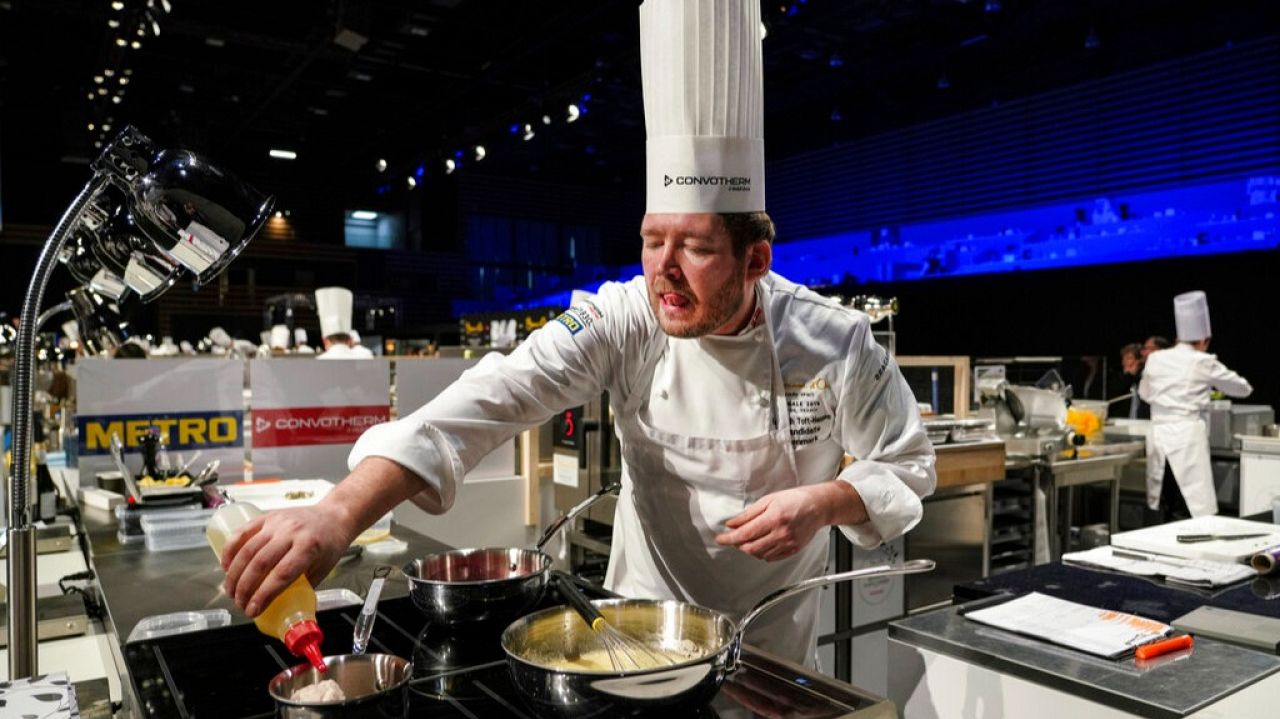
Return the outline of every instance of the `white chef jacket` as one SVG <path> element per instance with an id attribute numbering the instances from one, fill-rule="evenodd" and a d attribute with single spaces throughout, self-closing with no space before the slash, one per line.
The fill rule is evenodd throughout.
<path id="1" fill-rule="evenodd" d="M 1170 464 L 1179 488 L 1193 516 L 1217 514 L 1217 504 L 1211 469 L 1206 417 L 1212 391 L 1216 389 L 1231 397 L 1246 397 L 1253 391 L 1249 382 L 1217 360 L 1215 355 L 1199 351 L 1188 344 L 1180 343 L 1171 348 L 1154 352 L 1148 357 L 1139 386 L 1139 395 L 1151 405 L 1152 429 L 1147 441 L 1148 466 L 1147 471 L 1148 506 L 1158 510 L 1166 460 Z"/>
<path id="2" fill-rule="evenodd" d="M 739 618 L 770 591 L 823 573 L 829 537 L 822 531 L 798 555 L 769 563 L 713 542 L 726 521 L 765 495 L 790 486 L 814 484 L 838 477 L 859 489 L 870 521 L 839 529 L 857 545 L 870 548 L 910 530 L 922 516 L 921 500 L 935 488 L 934 454 L 921 423 L 914 398 L 889 354 L 874 341 L 867 317 L 771 273 L 756 285 L 764 323 L 738 338 L 676 339 L 664 334 L 652 314 L 643 277 L 602 286 L 598 294 L 537 331 L 508 356 L 490 354 L 432 401 L 403 419 L 372 428 L 360 437 L 348 460 L 352 469 L 367 456 L 388 457 L 419 475 L 438 492 L 443 506 L 420 505 L 436 513 L 449 509 L 466 472 L 498 444 L 566 408 L 586 403 L 608 389 L 621 445 L 623 472 L 606 586 L 626 596 L 676 599 L 706 606 Z M 749 641 L 800 662 L 812 659 L 819 594 L 812 592 L 765 614 Z M 732 426 L 721 432 L 695 418 L 679 424 L 681 414 L 660 406 L 675 393 L 700 395 L 679 400 L 683 407 L 727 403 L 741 408 L 741 420 L 721 414 Z M 742 356 L 741 383 L 736 389 L 724 371 L 701 375 L 705 382 L 680 385 L 685 373 L 697 371 L 697 344 L 715 344 L 705 359 Z M 741 351 L 740 342 L 759 343 L 771 352 Z M 842 472 L 838 467 L 845 452 L 857 459 Z"/>

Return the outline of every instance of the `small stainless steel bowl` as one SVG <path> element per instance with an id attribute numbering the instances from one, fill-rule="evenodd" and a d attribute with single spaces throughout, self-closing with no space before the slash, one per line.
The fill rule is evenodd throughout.
<path id="1" fill-rule="evenodd" d="M 406 563 L 402 569 L 409 583 L 410 596 L 415 605 L 431 619 L 448 624 L 472 624 L 492 621 L 506 623 L 528 611 L 540 600 L 545 589 L 552 562 L 550 556 L 538 550 L 506 548 L 458 549 L 435 554 Z"/>
<path id="2" fill-rule="evenodd" d="M 279 716 L 291 719 L 355 719 L 369 717 L 404 717 L 408 708 L 408 686 L 413 673 L 412 665 L 408 660 L 390 654 L 329 655 L 324 659 L 329 671 L 322 674 L 308 664 L 297 665 L 279 673 L 269 682 L 268 689 L 277 706 Z M 315 684 L 326 679 L 331 679 L 338 683 L 346 697 L 343 701 L 319 703 L 298 702 L 290 699 L 293 693 L 301 688 Z"/>

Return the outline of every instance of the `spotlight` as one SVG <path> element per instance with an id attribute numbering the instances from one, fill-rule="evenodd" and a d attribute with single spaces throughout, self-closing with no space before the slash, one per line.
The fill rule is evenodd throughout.
<path id="1" fill-rule="evenodd" d="M 580 112 L 579 107 L 575 104 L 569 104 L 567 110 L 567 115 L 566 122 L 571 123 L 575 122 L 580 116 Z"/>
<path id="2" fill-rule="evenodd" d="M 106 68 L 103 72 L 104 76 L 109 78 L 114 76 L 115 72 L 112 68 Z M 129 74 L 127 70 L 125 74 Z"/>
<path id="3" fill-rule="evenodd" d="M 375 165 L 377 172 L 384 172 L 387 168 L 387 163 L 385 159 L 380 158 L 376 161 Z"/>
<path id="4" fill-rule="evenodd" d="M 120 21 L 113 19 L 109 19 L 108 24 L 109 28 L 118 28 L 120 25 Z"/>
<path id="5" fill-rule="evenodd" d="M 111 8 L 116 11 L 120 11 L 124 9 L 124 3 L 120 0 L 114 0 L 111 4 Z"/>
<path id="6" fill-rule="evenodd" d="M 455 160 L 452 158 L 448 158 L 444 160 L 445 174 L 452 174 L 455 170 L 457 166 Z"/>
<path id="7" fill-rule="evenodd" d="M 99 87 L 97 91 L 98 95 L 104 96 L 107 95 L 107 89 L 103 87 Z"/>
<path id="8" fill-rule="evenodd" d="M 104 77 L 100 75 L 96 75 L 93 79 L 96 84 L 102 84 L 104 81 Z"/>
<path id="9" fill-rule="evenodd" d="M 91 131 L 95 130 L 95 124 L 93 123 L 88 123 L 87 127 L 89 131 Z"/>
<path id="10" fill-rule="evenodd" d="M 111 98 L 112 103 L 115 104 L 119 104 L 123 101 L 122 100 L 120 96 L 116 95 Z"/>
<path id="11" fill-rule="evenodd" d="M 276 159 L 295 160 L 297 157 L 297 153 L 291 150 L 273 149 L 269 149 L 269 156 Z"/>
<path id="12" fill-rule="evenodd" d="M 526 123 L 523 127 L 523 132 L 522 139 L 527 142 L 531 140 L 536 135 L 531 124 Z"/>
<path id="13" fill-rule="evenodd" d="M 281 211 L 277 210 L 274 214 L 275 219 L 281 219 L 283 218 L 283 214 Z"/>
<path id="14" fill-rule="evenodd" d="M 127 45 L 127 41 L 120 37 L 117 37 L 115 40 L 116 46 L 123 47 Z"/>
<path id="15" fill-rule="evenodd" d="M 129 81 L 129 78 L 125 77 L 121 76 L 123 77 L 118 78 L 118 83 L 122 86 L 128 85 Z"/>
<path id="16" fill-rule="evenodd" d="M 109 132 L 111 129 L 111 125 L 106 123 L 105 122 L 102 126 L 102 131 L 105 132 Z"/>
<path id="17" fill-rule="evenodd" d="M 476 145 L 474 149 L 474 157 L 476 161 L 480 161 L 486 158 L 486 148 L 482 145 Z"/>
<path id="18" fill-rule="evenodd" d="M 361 210 L 351 211 L 351 218 L 353 219 L 365 221 L 376 220 L 378 217 L 378 213 L 373 211 Z"/>
<path id="19" fill-rule="evenodd" d="M 548 115 L 543 115 L 542 118 L 542 123 L 545 125 L 550 125 L 552 121 L 550 116 Z"/>
<path id="20" fill-rule="evenodd" d="M 135 40 L 130 43 L 131 48 L 136 50 L 141 48 L 141 44 L 139 41 Z"/>
<path id="21" fill-rule="evenodd" d="M 409 190 L 413 190 L 417 186 L 417 182 L 415 178 L 411 175 L 406 178 L 406 185 Z"/>

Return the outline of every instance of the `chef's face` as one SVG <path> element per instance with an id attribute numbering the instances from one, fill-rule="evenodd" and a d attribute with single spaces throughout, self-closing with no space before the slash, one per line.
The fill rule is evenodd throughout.
<path id="1" fill-rule="evenodd" d="M 713 213 L 671 214 L 646 214 L 642 224 L 642 264 L 652 310 L 663 331 L 673 337 L 693 337 L 734 332 L 743 325 L 753 305 L 748 294 L 756 281 L 767 271 L 772 252 L 767 242 L 753 242 L 741 257 L 735 256 L 731 239 L 718 215 Z"/>
<path id="2" fill-rule="evenodd" d="M 1126 353 L 1122 355 L 1122 368 L 1124 373 L 1128 375 L 1138 375 L 1141 371 L 1141 361 L 1137 354 L 1130 353 Z"/>

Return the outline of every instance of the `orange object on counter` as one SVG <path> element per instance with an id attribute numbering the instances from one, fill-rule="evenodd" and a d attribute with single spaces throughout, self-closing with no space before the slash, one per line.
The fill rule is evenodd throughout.
<path id="1" fill-rule="evenodd" d="M 1149 660 L 1173 652 L 1191 648 L 1193 644 L 1193 637 L 1189 634 L 1147 644 L 1137 648 L 1135 652 L 1135 657 L 1140 660 Z"/>

